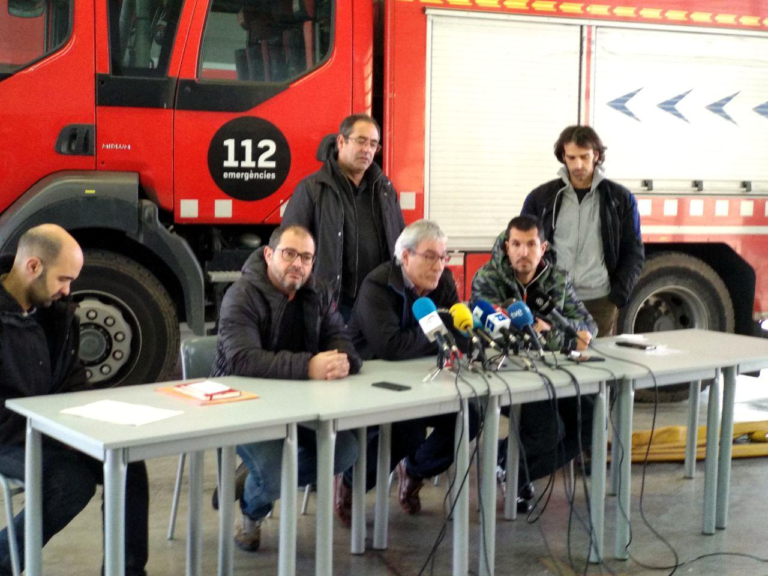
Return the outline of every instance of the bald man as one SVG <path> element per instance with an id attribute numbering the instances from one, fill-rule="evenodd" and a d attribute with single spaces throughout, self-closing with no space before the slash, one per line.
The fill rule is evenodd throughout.
<path id="1" fill-rule="evenodd" d="M 7 477 L 24 480 L 25 452 L 25 419 L 4 407 L 7 399 L 88 389 L 84 368 L 79 359 L 79 324 L 70 295 L 70 285 L 80 274 L 83 264 L 83 253 L 76 240 L 60 226 L 46 224 L 30 229 L 20 239 L 16 255 L 0 256 L 0 453 L 0 472 Z M 43 445 L 43 543 L 61 530 L 86 506 L 103 480 L 101 463 L 47 438 Z M 128 465 L 126 507 L 130 507 L 131 514 L 126 514 L 126 575 L 144 575 L 147 556 L 148 481 L 144 462 Z M 12 574 L 7 529 L 0 532 L 0 576 Z M 24 510 L 13 519 L 23 564 L 24 514 Z M 100 546 L 103 539 L 93 536 L 94 546 Z"/>

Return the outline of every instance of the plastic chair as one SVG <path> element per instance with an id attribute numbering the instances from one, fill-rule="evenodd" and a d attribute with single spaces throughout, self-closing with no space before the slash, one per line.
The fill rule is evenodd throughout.
<path id="1" fill-rule="evenodd" d="M 183 379 L 205 378 L 209 376 L 216 356 L 217 336 L 204 336 L 185 339 L 181 345 L 182 375 Z M 180 456 L 178 467 L 167 536 L 168 540 L 172 540 L 174 535 L 177 512 L 185 464 L 186 454 Z"/>
<path id="2" fill-rule="evenodd" d="M 0 473 L 0 484 L 3 493 L 6 513 L 9 547 L 10 552 L 13 576 L 20 576 L 21 572 L 20 568 L 18 544 L 13 521 L 14 515 L 12 497 L 23 492 L 24 488 L 23 482 L 17 479 L 9 478 Z"/>

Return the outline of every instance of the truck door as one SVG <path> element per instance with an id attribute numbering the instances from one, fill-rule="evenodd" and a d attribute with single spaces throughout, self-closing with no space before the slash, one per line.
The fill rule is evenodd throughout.
<path id="1" fill-rule="evenodd" d="M 93 170 L 95 165 L 94 154 L 95 111 L 94 102 L 94 9 L 92 1 L 56 0 L 0 0 L 0 143 L 0 212 L 4 210 L 36 182 L 48 175 L 63 170 Z"/>
<path id="2" fill-rule="evenodd" d="M 278 223 L 286 201 L 300 180 L 320 166 L 315 157 L 322 136 L 337 131 L 340 120 L 352 111 L 352 1 L 346 0 L 212 0 L 197 3 L 182 63 L 176 103 L 174 141 L 175 221 L 193 224 Z"/>

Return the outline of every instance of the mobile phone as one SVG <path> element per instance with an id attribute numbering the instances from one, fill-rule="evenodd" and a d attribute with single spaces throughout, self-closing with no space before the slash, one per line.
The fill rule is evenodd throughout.
<path id="1" fill-rule="evenodd" d="M 573 351 L 567 357 L 568 360 L 579 363 L 586 362 L 600 362 L 605 361 L 605 358 L 597 356 L 591 356 L 581 353 Z"/>
<path id="2" fill-rule="evenodd" d="M 656 349 L 656 345 L 641 342 L 629 341 L 617 341 L 616 344 L 618 346 L 631 348 L 646 351 L 648 351 Z"/>
<path id="3" fill-rule="evenodd" d="M 381 382 L 376 382 L 372 384 L 372 386 L 386 389 L 394 391 L 403 391 L 411 389 L 411 387 L 406 385 L 399 384 L 385 381 L 379 381 Z"/>

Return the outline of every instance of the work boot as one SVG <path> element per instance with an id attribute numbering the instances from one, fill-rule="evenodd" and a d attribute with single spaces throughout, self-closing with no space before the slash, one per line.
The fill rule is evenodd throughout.
<path id="1" fill-rule="evenodd" d="M 398 499 L 402 510 L 410 515 L 417 514 L 421 509 L 421 505 L 419 492 L 424 485 L 423 479 L 416 478 L 408 474 L 405 461 L 403 459 L 397 466 L 398 479 L 399 483 L 398 490 Z"/>
<path id="2" fill-rule="evenodd" d="M 343 474 L 335 475 L 334 482 L 334 513 L 336 517 L 345 528 L 351 528 L 352 499 L 352 491 L 351 487 L 347 486 L 344 481 Z"/>
<path id="3" fill-rule="evenodd" d="M 235 531 L 234 542 L 239 548 L 247 552 L 255 552 L 259 549 L 260 543 L 260 529 L 262 520 L 253 520 L 244 514 L 242 514 L 242 519 L 235 521 Z"/>
<path id="4" fill-rule="evenodd" d="M 239 500 L 243 497 L 245 483 L 248 475 L 248 470 L 244 463 L 241 463 L 236 470 L 235 489 L 235 501 Z M 214 490 L 212 497 L 212 506 L 215 510 L 219 510 L 218 486 Z"/>

